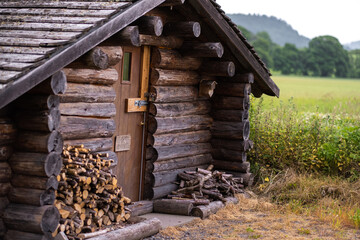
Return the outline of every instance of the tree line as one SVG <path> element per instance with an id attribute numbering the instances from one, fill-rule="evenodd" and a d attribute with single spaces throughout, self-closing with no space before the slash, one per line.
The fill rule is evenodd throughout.
<path id="1" fill-rule="evenodd" d="M 330 36 L 321 36 L 311 39 L 308 47 L 299 49 L 293 44 L 287 43 L 283 46 L 280 46 L 273 42 L 267 32 L 260 32 L 254 34 L 239 25 L 240 30 L 254 47 L 258 54 L 267 65 L 270 68 L 283 74 L 290 74 L 310 76 L 333 77 L 339 77 L 360 78 L 360 50 L 346 51 L 337 38 Z"/>

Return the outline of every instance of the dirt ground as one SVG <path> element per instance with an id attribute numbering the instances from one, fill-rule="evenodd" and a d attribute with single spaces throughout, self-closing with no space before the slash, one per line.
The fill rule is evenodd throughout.
<path id="1" fill-rule="evenodd" d="M 230 239 L 306 239 L 328 240 L 332 239 L 347 239 L 351 240 L 360 239 L 360 231 L 354 229 L 343 227 L 337 227 L 330 223 L 323 222 L 318 219 L 311 217 L 296 215 L 282 209 L 282 207 L 276 206 L 268 202 L 239 195 L 239 204 L 230 204 L 216 214 L 204 220 L 197 219 L 183 226 L 166 228 L 156 235 L 145 239 L 150 240 L 171 239 Z"/>

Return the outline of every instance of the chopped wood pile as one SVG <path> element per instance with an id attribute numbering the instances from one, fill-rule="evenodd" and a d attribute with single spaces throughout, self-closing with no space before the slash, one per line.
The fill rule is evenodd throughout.
<path id="1" fill-rule="evenodd" d="M 113 160 L 103 159 L 109 157 L 104 154 L 93 153 L 82 145 L 77 146 L 65 146 L 62 153 L 63 165 L 61 172 L 57 177 L 59 182 L 59 186 L 56 195 L 56 200 L 55 205 L 59 210 L 61 218 L 57 232 L 65 232 L 69 239 L 80 239 L 86 233 L 90 233 L 108 226 L 120 225 L 130 218 L 130 212 L 125 206 L 131 203 L 130 199 L 124 196 L 122 189 L 117 186 L 117 179 L 115 175 L 111 174 L 109 168 Z"/>

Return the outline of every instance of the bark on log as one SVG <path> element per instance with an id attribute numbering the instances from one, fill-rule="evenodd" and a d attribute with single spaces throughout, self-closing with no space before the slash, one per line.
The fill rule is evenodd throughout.
<path id="1" fill-rule="evenodd" d="M 102 86 L 90 84 L 69 83 L 66 94 L 59 95 L 61 103 L 82 102 L 91 103 L 112 103 L 115 101 L 116 95 L 114 88 L 110 86 Z"/>
<path id="2" fill-rule="evenodd" d="M 59 109 L 62 115 L 75 116 L 96 117 L 113 117 L 116 115 L 116 111 L 115 104 L 113 103 L 93 103 L 89 104 L 89 103 L 78 102 L 76 103 L 61 103 Z"/>
<path id="3" fill-rule="evenodd" d="M 252 186 L 254 181 L 254 176 L 255 178 L 254 174 L 250 173 L 244 173 L 229 171 L 226 172 L 230 174 L 231 174 L 235 177 L 237 178 L 241 178 L 241 184 L 243 184 L 245 186 Z"/>
<path id="4" fill-rule="evenodd" d="M 249 138 L 250 130 L 250 125 L 248 121 L 242 122 L 233 122 L 215 121 L 212 126 L 211 130 L 212 134 L 212 136 L 216 138 L 231 139 L 235 139 L 246 140 Z"/>
<path id="5" fill-rule="evenodd" d="M 254 75 L 251 73 L 245 73 L 243 74 L 237 74 L 233 76 L 234 77 L 228 79 L 224 79 L 224 81 L 243 83 L 250 83 L 250 84 L 254 83 Z"/>
<path id="6" fill-rule="evenodd" d="M 233 97 L 219 96 L 215 96 L 212 101 L 213 107 L 213 108 L 223 110 L 227 110 L 225 109 L 232 110 L 244 110 L 249 109 L 250 105 L 249 95 L 242 97 Z"/>
<path id="7" fill-rule="evenodd" d="M 4 197 L 7 196 L 8 192 L 10 191 L 11 185 L 8 181 L 7 183 L 0 183 L 0 197 Z"/>
<path id="8" fill-rule="evenodd" d="M 216 148 L 214 147 L 212 154 L 213 158 L 216 159 L 227 160 L 239 162 L 246 162 L 247 158 L 247 156 L 245 152 L 241 150 L 234 150 L 222 148 Z"/>
<path id="9" fill-rule="evenodd" d="M 68 68 L 64 68 L 63 70 L 65 73 L 67 77 L 68 82 L 76 83 L 89 84 L 109 85 L 113 85 L 118 79 L 118 73 L 115 69 L 111 68 L 104 70 L 89 69 L 85 68 L 84 69 Z"/>
<path id="10" fill-rule="evenodd" d="M 123 228 L 113 231 L 107 233 L 103 235 L 92 238 L 89 238 L 89 240 L 133 240 L 142 239 L 146 237 L 151 236 L 157 233 L 161 228 L 161 224 L 160 220 L 156 218 L 152 218 L 136 224 Z"/>
<path id="11" fill-rule="evenodd" d="M 14 106 L 19 109 L 23 109 L 28 111 L 31 110 L 37 110 L 35 111 L 44 110 L 49 110 L 53 108 L 57 108 L 59 106 L 60 100 L 59 96 L 55 95 L 36 95 L 26 94 L 24 95 L 14 102 Z"/>
<path id="12" fill-rule="evenodd" d="M 53 189 L 45 190 L 38 189 L 18 188 L 11 188 L 11 189 L 8 194 L 8 199 L 13 203 L 25 204 L 29 205 L 40 206 L 49 205 L 53 205 L 55 200 L 55 193 Z"/>
<path id="13" fill-rule="evenodd" d="M 216 109 L 211 112 L 211 116 L 212 116 L 214 120 L 224 121 L 241 122 L 245 121 L 249 119 L 249 114 L 248 110 L 226 110 Z"/>
<path id="14" fill-rule="evenodd" d="M 199 69 L 200 72 L 206 75 L 212 76 L 227 77 L 231 77 L 235 75 L 235 65 L 233 62 L 229 61 L 224 62 L 216 61 L 207 61 L 209 62 L 204 62 Z"/>
<path id="15" fill-rule="evenodd" d="M 146 35 L 140 34 L 140 42 L 142 46 L 144 45 L 169 48 L 177 49 L 181 47 L 183 43 L 183 39 L 173 36 L 161 36 L 159 37 L 150 35 Z"/>
<path id="16" fill-rule="evenodd" d="M 3 212 L 8 205 L 9 203 L 9 201 L 7 197 L 0 197 L 0 219 L 2 218 Z"/>
<path id="17" fill-rule="evenodd" d="M 51 233 L 42 234 L 38 234 L 34 233 L 24 232 L 13 230 L 8 230 L 8 231 L 5 236 L 5 240 L 50 240 L 54 238 L 51 235 Z"/>
<path id="18" fill-rule="evenodd" d="M 161 161 L 169 159 L 179 158 L 184 157 L 197 155 L 202 154 L 210 153 L 212 149 L 211 145 L 208 143 L 198 143 L 196 144 L 187 144 L 177 145 L 165 146 L 157 147 L 156 150 L 158 154 L 158 156 L 157 161 Z"/>
<path id="19" fill-rule="evenodd" d="M 112 138 L 91 138 L 89 139 L 84 139 L 70 140 L 66 140 L 64 141 L 64 145 L 68 145 L 73 146 L 84 144 L 84 148 L 86 148 L 90 149 L 95 152 L 106 151 L 111 150 L 113 146 L 113 142 Z"/>
<path id="20" fill-rule="evenodd" d="M 179 144 L 201 143 L 210 141 L 211 137 L 211 134 L 209 130 L 199 130 L 201 131 L 187 132 L 183 132 L 171 134 L 158 134 L 152 135 L 148 134 L 148 139 L 147 144 L 152 146 L 156 148 L 156 147 L 163 146 L 169 146 Z"/>
<path id="21" fill-rule="evenodd" d="M 189 156 L 181 158 L 172 159 L 164 161 L 157 161 L 153 163 L 149 163 L 150 167 L 153 172 L 157 172 L 173 170 L 189 167 L 197 167 L 203 165 L 209 164 L 212 162 L 212 158 L 211 154 L 199 154 L 201 155 Z"/>
<path id="22" fill-rule="evenodd" d="M 128 26 L 118 33 L 115 36 L 117 44 L 123 46 L 134 46 L 138 47 L 141 46 L 140 43 L 139 34 L 139 30 L 137 26 Z"/>
<path id="23" fill-rule="evenodd" d="M 198 97 L 198 89 L 197 87 L 189 86 L 181 86 L 177 87 L 167 86 L 152 86 L 150 89 L 150 99 L 152 102 L 163 103 L 187 101 L 193 101 L 197 99 Z"/>
<path id="24" fill-rule="evenodd" d="M 15 204 L 11 203 L 6 209 L 4 213 L 3 219 L 6 226 L 9 229 L 20 230 L 33 233 L 43 233 L 54 232 L 58 225 L 60 220 L 60 216 L 59 212 L 56 207 L 51 205 L 39 207 L 35 206 L 19 204 Z"/>
<path id="25" fill-rule="evenodd" d="M 166 185 L 172 183 L 176 182 L 178 179 L 177 175 L 180 173 L 182 173 L 185 171 L 193 171 L 197 168 L 195 167 L 188 167 L 186 168 L 173 170 L 160 172 L 154 172 L 153 175 L 154 182 L 153 183 L 153 187 L 158 187 Z M 205 168 L 208 166 L 206 165 L 201 165 L 196 167 Z"/>
<path id="26" fill-rule="evenodd" d="M 224 53 L 224 49 L 221 43 L 219 42 L 196 43 L 193 42 L 185 42 L 182 46 L 180 50 L 181 54 L 185 56 L 195 57 L 206 58 L 220 58 L 222 57 Z"/>
<path id="27" fill-rule="evenodd" d="M 154 212 L 157 213 L 162 213 L 178 215 L 182 215 L 189 216 L 191 211 L 193 207 L 193 205 L 191 202 L 179 200 L 171 199 L 160 199 L 162 200 L 158 200 L 154 201 Z"/>
<path id="28" fill-rule="evenodd" d="M 66 92 L 67 84 L 67 79 L 65 73 L 62 71 L 58 71 L 49 78 L 44 81 L 28 92 L 31 94 L 49 94 L 47 95 L 54 94 L 59 94 L 64 93 Z"/>
<path id="29" fill-rule="evenodd" d="M 62 165 L 62 159 L 59 154 L 54 152 L 47 154 L 22 152 L 17 152 L 12 155 L 9 161 L 9 163 L 14 173 L 18 174 L 22 174 L 36 176 L 45 177 L 49 177 L 53 175 L 57 176 L 60 172 Z"/>
<path id="30" fill-rule="evenodd" d="M 197 85 L 200 81 L 200 76 L 194 71 L 169 70 L 166 70 L 157 68 L 153 68 L 151 72 L 151 76 L 150 80 L 152 85 L 165 86 L 176 86 L 193 85 Z"/>
<path id="31" fill-rule="evenodd" d="M 216 169 L 226 170 L 233 171 L 237 172 L 246 173 L 250 172 L 250 163 L 248 162 L 237 162 L 218 160 L 214 160 L 213 163 Z"/>
<path id="32" fill-rule="evenodd" d="M 220 148 L 234 150 L 245 152 L 253 148 L 253 142 L 250 140 L 232 140 L 222 139 L 212 138 L 211 141 L 212 146 L 215 148 Z"/>
<path id="33" fill-rule="evenodd" d="M 117 64 L 121 60 L 123 56 L 123 52 L 121 47 L 116 46 L 98 46 L 87 52 L 82 58 L 81 56 L 80 61 L 85 63 L 87 66 L 91 68 L 106 69 Z"/>
<path id="34" fill-rule="evenodd" d="M 163 29 L 163 23 L 160 17 L 154 16 L 142 16 L 142 17 L 135 21 L 134 24 L 138 26 L 139 33 L 142 34 L 153 35 L 157 36 L 157 37 L 162 35 Z"/>
<path id="35" fill-rule="evenodd" d="M 179 132 L 190 131 L 204 130 L 210 128 L 212 122 L 212 118 L 206 115 L 191 115 L 189 116 L 180 117 L 158 118 L 154 118 L 153 116 L 149 116 L 148 125 L 148 131 L 153 134 L 156 132 L 156 134 L 173 133 Z"/>
<path id="36" fill-rule="evenodd" d="M 11 169 L 10 165 L 6 162 L 0 162 L 0 183 L 5 183 L 10 181 L 12 172 Z"/>
<path id="37" fill-rule="evenodd" d="M 199 58 L 188 57 L 184 57 L 178 52 L 174 50 L 156 48 L 152 53 L 152 59 L 151 63 L 152 67 L 159 68 L 177 70 L 197 70 L 201 66 L 202 60 Z"/>
<path id="38" fill-rule="evenodd" d="M 0 121 L 0 145 L 3 145 L 13 143 L 16 137 L 17 131 L 14 124 L 10 123 L 11 122 L 5 123 L 6 122 L 2 123 Z"/>
<path id="39" fill-rule="evenodd" d="M 13 152 L 13 150 L 12 146 L 8 145 L 4 145 L 6 146 L 0 146 L 0 162 L 7 161 L 9 159 Z"/>
<path id="40" fill-rule="evenodd" d="M 153 201 L 148 201 L 145 200 L 141 201 L 134 202 L 130 205 L 127 206 L 127 207 L 131 212 L 131 216 L 133 217 L 143 215 L 148 213 L 152 213 L 153 211 Z"/>
<path id="41" fill-rule="evenodd" d="M 210 103 L 207 101 L 194 101 L 190 102 L 168 103 L 150 103 L 149 108 L 149 113 L 157 117 L 175 117 L 180 116 L 195 115 L 203 115 L 209 113 L 211 108 Z"/>
<path id="42" fill-rule="evenodd" d="M 209 204 L 210 205 L 205 205 L 197 206 L 192 209 L 191 214 L 193 216 L 199 217 L 202 219 L 204 219 L 208 217 L 212 214 L 214 214 L 219 210 L 224 207 L 224 204 L 220 201 L 214 201 Z"/>
<path id="43" fill-rule="evenodd" d="M 22 151 L 34 152 L 38 152 L 49 153 L 53 151 L 57 152 L 61 152 L 63 148 L 63 140 L 60 133 L 57 131 L 52 131 L 51 133 L 35 132 L 25 131 L 19 133 L 17 139 L 16 148 Z"/>
<path id="44" fill-rule="evenodd" d="M 114 133 L 116 128 L 115 123 L 113 119 L 98 119 L 92 118 L 78 117 L 62 116 L 59 131 L 62 135 L 64 140 L 73 139 L 83 139 L 105 137 L 112 137 Z"/>
<path id="45" fill-rule="evenodd" d="M 171 183 L 169 184 L 158 187 L 151 188 L 150 195 L 151 196 L 150 199 L 158 199 L 166 196 L 172 192 L 178 189 L 178 185 L 176 184 Z"/>
<path id="46" fill-rule="evenodd" d="M 33 112 L 25 111 L 20 113 L 15 116 L 15 119 L 17 123 L 18 128 L 26 130 L 34 131 L 38 131 L 51 132 L 57 129 L 58 129 L 60 122 L 60 111 L 54 108 L 49 111 Z"/>
<path id="47" fill-rule="evenodd" d="M 187 22 L 183 22 L 177 21 L 179 22 L 168 22 L 164 25 L 164 29 L 163 34 L 167 36 L 173 36 L 189 38 L 196 38 L 200 36 L 201 32 L 201 28 L 200 23 L 196 22 L 190 22 L 192 21 Z"/>
<path id="48" fill-rule="evenodd" d="M 45 177 L 41 177 L 25 175 L 22 175 L 14 174 L 11 180 L 11 183 L 13 187 L 23 188 L 36 189 L 46 190 L 50 189 L 57 190 L 59 184 L 57 179 L 55 176 Z"/>
<path id="49" fill-rule="evenodd" d="M 228 96 L 239 97 L 245 97 L 246 95 L 250 95 L 251 91 L 251 86 L 250 84 L 240 83 L 235 83 L 223 82 L 225 83 L 220 83 L 215 90 L 215 93 L 218 95 Z"/>

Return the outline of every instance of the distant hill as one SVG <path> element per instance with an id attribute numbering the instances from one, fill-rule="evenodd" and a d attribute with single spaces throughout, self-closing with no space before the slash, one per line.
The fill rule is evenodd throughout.
<path id="1" fill-rule="evenodd" d="M 355 41 L 357 42 L 352 42 L 348 44 L 346 44 L 345 43 L 344 48 L 348 50 L 353 50 L 360 49 L 360 41 Z"/>
<path id="2" fill-rule="evenodd" d="M 284 21 L 275 17 L 269 17 L 265 15 L 259 15 L 231 14 L 227 14 L 232 20 L 236 24 L 244 27 L 255 34 L 262 31 L 266 31 L 270 36 L 273 42 L 277 43 L 277 44 L 282 46 L 286 43 L 290 43 L 294 44 L 299 48 L 307 47 L 310 40 L 307 38 L 301 35 L 288 24 Z"/>

